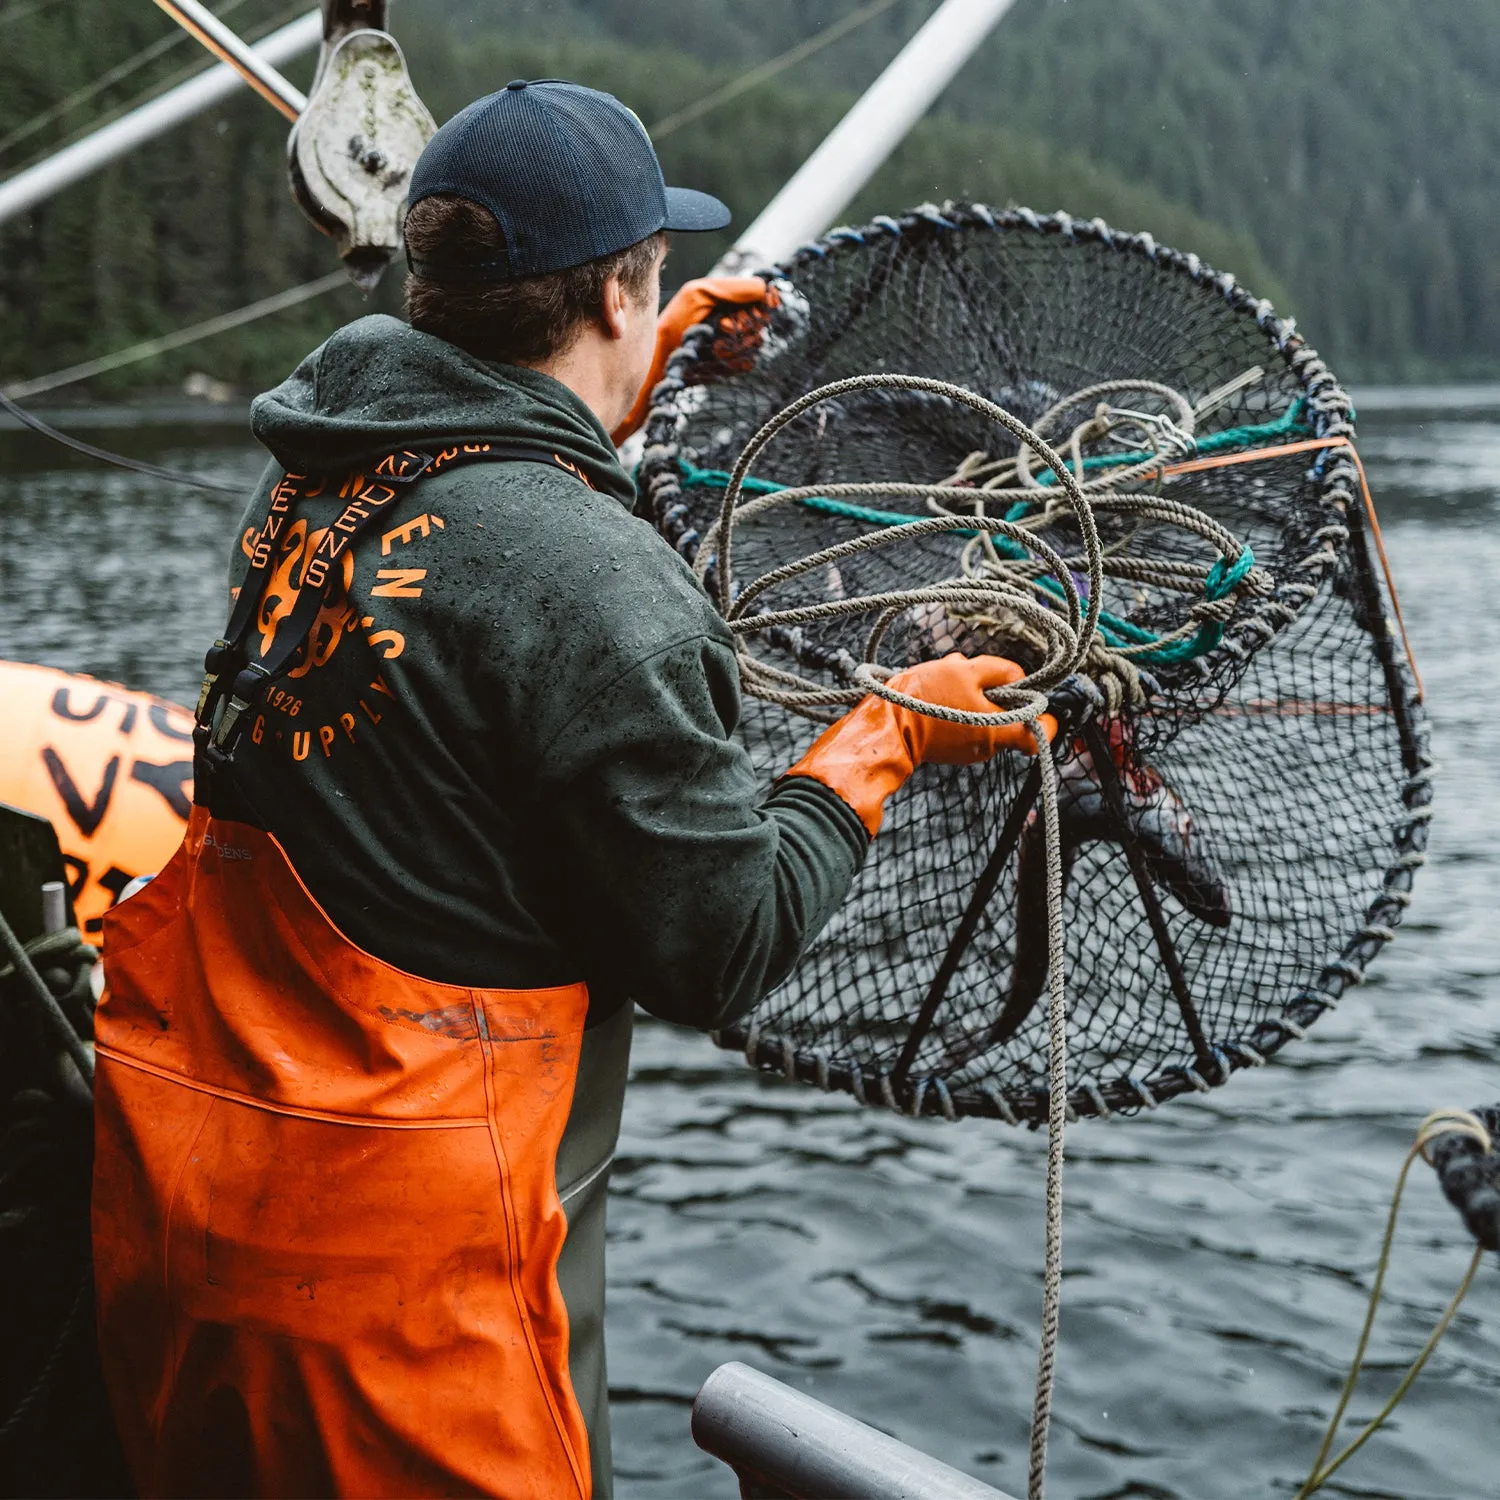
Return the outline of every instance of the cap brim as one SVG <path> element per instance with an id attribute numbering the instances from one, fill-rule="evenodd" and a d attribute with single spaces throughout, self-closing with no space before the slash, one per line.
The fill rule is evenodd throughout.
<path id="1" fill-rule="evenodd" d="M 679 232 L 695 232 L 719 230 L 729 226 L 732 217 L 730 209 L 722 202 L 711 195 L 691 189 L 667 187 L 665 191 L 667 216 L 663 229 Z"/>

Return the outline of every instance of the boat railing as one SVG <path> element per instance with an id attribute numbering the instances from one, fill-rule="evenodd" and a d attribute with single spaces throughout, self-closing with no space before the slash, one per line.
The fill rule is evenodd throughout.
<path id="1" fill-rule="evenodd" d="M 1004 1493 L 740 1362 L 729 1362 L 714 1370 L 699 1391 L 692 1412 L 692 1436 L 699 1447 L 731 1467 L 740 1479 L 742 1500 L 1012 1500 Z"/>

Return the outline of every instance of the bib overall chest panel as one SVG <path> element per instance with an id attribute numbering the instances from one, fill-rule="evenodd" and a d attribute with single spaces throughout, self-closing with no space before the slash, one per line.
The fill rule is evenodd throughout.
<path id="1" fill-rule="evenodd" d="M 588 998 L 583 986 L 513 993 L 442 986 L 401 973 L 351 946 L 327 921 L 268 834 L 196 811 L 182 851 L 161 876 L 107 919 L 107 993 L 99 1011 L 101 1171 L 94 1187 L 101 1330 L 124 1439 L 144 1494 L 221 1494 L 230 1475 L 246 1494 L 589 1495 L 587 1434 L 568 1379 L 568 1325 L 555 1274 L 566 1228 L 553 1174 L 572 1094 Z"/>

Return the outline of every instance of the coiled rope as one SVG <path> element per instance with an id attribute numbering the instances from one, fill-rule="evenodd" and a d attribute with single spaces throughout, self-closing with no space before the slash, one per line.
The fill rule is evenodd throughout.
<path id="1" fill-rule="evenodd" d="M 1032 429 L 1018 422 L 1016 455 L 997 459 L 982 451 L 969 454 L 953 474 L 937 483 L 866 482 L 787 487 L 749 476 L 746 464 L 780 427 L 758 433 L 730 476 L 695 469 L 684 482 L 724 484 L 724 507 L 699 552 L 699 577 L 706 573 L 712 543 L 732 510 L 735 524 L 787 503 L 879 526 L 888 534 L 844 544 L 760 578 L 736 602 L 742 619 L 757 595 L 810 569 L 861 551 L 923 537 L 912 517 L 852 502 L 885 496 L 921 500 L 963 540 L 959 577 L 916 591 L 882 596 L 896 613 L 919 606 L 947 613 L 955 622 L 1031 645 L 1050 660 L 1067 653 L 1071 636 L 1060 632 L 1056 606 L 1067 603 L 1071 576 L 1087 567 L 1088 557 L 1061 557 L 1037 535 L 1073 505 L 1046 473 L 1033 473 L 1038 441 L 1069 411 L 1093 401 L 1096 409 L 1066 437 L 1076 492 L 1085 494 L 1094 510 L 1129 517 L 1139 527 L 1152 521 L 1198 535 L 1219 554 L 1212 566 L 1125 554 L 1126 543 L 1101 551 L 1103 576 L 1197 597 L 1180 627 L 1160 636 L 1101 609 L 1093 619 L 1080 665 L 1098 685 L 1111 712 L 1144 699 L 1139 668 L 1184 661 L 1216 648 L 1242 596 L 1268 597 L 1274 585 L 1249 548 L 1200 509 L 1160 496 L 1160 485 L 1186 455 L 1223 446 L 1217 438 L 1261 435 L 1260 428 L 1235 429 L 1198 444 L 1195 421 L 1263 374 L 1257 366 L 1191 406 L 1182 394 L 1158 382 L 1132 379 L 1100 382 L 1053 403 Z M 851 695 L 797 681 L 753 658 L 749 670 L 773 701 L 799 712 L 854 701 Z M 942 382 L 881 375 L 876 386 L 927 392 L 967 405 L 980 398 Z M 792 628 L 842 611 L 838 605 L 757 615 L 761 629 Z M 1123 392 L 1154 395 L 1172 407 L 1171 416 L 1110 407 L 1101 398 Z M 862 386 L 840 381 L 788 407 L 773 423 Z M 1106 439 L 1140 451 L 1084 456 L 1083 445 Z M 1284 419 L 1263 426 L 1278 437 L 1297 425 Z M 855 679 L 868 690 L 869 670 Z M 994 420 L 986 402 L 974 408 Z M 757 497 L 737 505 L 741 491 Z M 1127 488 L 1154 485 L 1153 494 Z M 877 644 L 889 619 L 871 637 Z"/>
<path id="2" fill-rule="evenodd" d="M 1162 665 L 1191 659 L 1217 647 L 1242 593 L 1266 598 L 1275 587 L 1267 571 L 1257 567 L 1251 550 L 1199 508 L 1162 497 L 1159 490 L 1169 466 L 1197 451 L 1196 420 L 1261 373 L 1257 368 L 1191 406 L 1181 393 L 1155 380 L 1113 380 L 1096 383 L 1056 402 L 1037 420 L 1036 431 L 1047 435 L 1067 411 L 1095 402 L 1093 415 L 1074 426 L 1066 441 L 1076 480 L 1096 511 L 1132 517 L 1137 527 L 1155 521 L 1198 535 L 1220 554 L 1210 567 L 1177 560 L 1132 556 L 1115 547 L 1105 551 L 1105 575 L 1126 582 L 1199 596 L 1178 628 L 1160 636 L 1112 615 L 1101 614 L 1099 638 L 1091 643 L 1086 665 L 1114 713 L 1125 701 L 1140 703 L 1145 698 L 1138 665 Z M 1030 530 L 1054 523 L 1059 509 L 1056 495 L 1032 469 L 1033 448 L 1024 442 L 1014 457 L 994 459 L 983 453 L 971 453 L 947 483 L 968 490 L 963 499 L 977 516 L 992 502 L 1010 501 L 1005 517 Z M 1036 565 L 1022 546 L 981 533 L 965 547 L 960 564 L 966 578 L 1019 571 L 1042 593 L 1056 598 L 1059 586 Z M 1174 410 L 1171 416 L 1112 407 L 1100 398 L 1127 392 L 1161 397 Z M 982 629 L 999 630 L 1042 644 L 1014 618 L 959 611 L 958 619 Z M 1084 456 L 1083 445 L 1108 439 L 1141 451 L 1139 459 L 1120 453 Z M 1152 493 L 1125 492 L 1140 483 L 1153 485 Z"/>
<path id="3" fill-rule="evenodd" d="M 76 955 L 84 947 L 75 929 L 66 929 L 61 933 L 47 935 L 24 945 L 0 912 L 0 951 L 8 961 L 0 971 L 0 979 L 15 974 L 38 1008 L 53 1045 L 71 1059 L 85 1085 L 92 1091 L 94 1076 L 94 1055 L 33 961 L 37 958 L 58 962 L 60 955 Z"/>

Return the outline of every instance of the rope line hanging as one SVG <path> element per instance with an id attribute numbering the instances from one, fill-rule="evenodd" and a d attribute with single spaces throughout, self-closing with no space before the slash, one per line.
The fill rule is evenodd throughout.
<path id="1" fill-rule="evenodd" d="M 275 314 L 349 284 L 347 274 L 339 270 L 173 332 L 136 343 L 123 349 L 35 378 L 12 383 L 5 387 L 5 394 L 12 398 L 24 398 L 48 392 L 174 350 Z"/>
<path id="2" fill-rule="evenodd" d="M 868 4 L 823 28 L 812 37 L 737 76 L 729 82 L 652 123 L 648 128 L 651 138 L 657 142 L 771 80 L 790 68 L 808 59 L 892 8 L 897 0 L 871 0 Z"/>
<path id="3" fill-rule="evenodd" d="M 1477 1115 L 1461 1109 L 1444 1109 L 1429 1115 L 1421 1124 L 1399 1172 L 1388 1215 L 1380 1255 L 1357 1348 L 1339 1398 L 1308 1478 L 1298 1491 L 1295 1500 L 1304 1500 L 1322 1489 L 1330 1477 L 1372 1437 L 1399 1406 L 1442 1339 L 1472 1285 L 1486 1251 L 1483 1243 L 1477 1245 L 1462 1280 L 1424 1345 L 1380 1410 L 1336 1456 L 1329 1460 L 1329 1454 L 1363 1368 L 1377 1311 L 1381 1303 L 1400 1209 L 1412 1165 L 1419 1156 L 1433 1166 L 1429 1148 L 1439 1137 L 1455 1133 L 1473 1138 L 1486 1153 L 1494 1146 L 1489 1130 Z"/>

